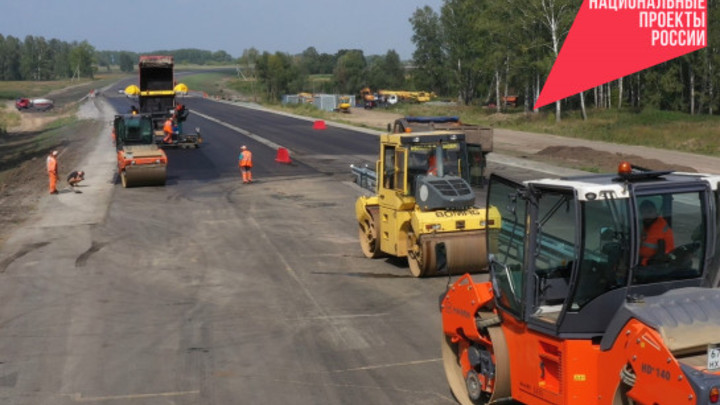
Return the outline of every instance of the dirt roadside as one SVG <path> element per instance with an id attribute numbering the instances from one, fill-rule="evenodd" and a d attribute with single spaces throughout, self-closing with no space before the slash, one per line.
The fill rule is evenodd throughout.
<path id="1" fill-rule="evenodd" d="M 649 148 L 604 143 L 564 137 L 503 129 L 495 129 L 494 144 L 494 152 L 559 166 L 592 172 L 614 172 L 619 162 L 625 160 L 637 166 L 654 170 L 673 170 L 691 172 L 702 172 L 714 168 L 720 168 L 720 159 Z M 362 108 L 353 108 L 350 114 L 338 113 L 337 121 L 379 129 L 385 129 L 389 123 L 404 116 L 398 114 L 386 112 L 380 109 L 367 110 Z"/>
<path id="2" fill-rule="evenodd" d="M 22 112 L 20 125 L 8 129 L 8 134 L 0 138 L 0 246 L 21 225 L 37 212 L 41 199 L 57 197 L 48 195 L 48 178 L 46 170 L 46 157 L 51 150 L 59 150 L 59 176 L 58 189 L 62 193 L 72 192 L 67 188 L 66 177 L 71 171 L 82 169 L 78 166 L 93 147 L 97 138 L 105 123 L 83 115 L 77 108 L 78 104 L 87 93 L 86 89 L 74 87 L 63 93 L 54 94 L 55 108 L 50 113 L 30 112 Z M 46 129 L 49 123 L 76 114 L 80 121 L 54 129 Z M 10 102 L 11 108 L 15 105 Z"/>

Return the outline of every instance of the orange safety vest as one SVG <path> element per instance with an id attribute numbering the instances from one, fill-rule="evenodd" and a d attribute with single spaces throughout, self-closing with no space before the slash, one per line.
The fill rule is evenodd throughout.
<path id="1" fill-rule="evenodd" d="M 164 125 L 163 130 L 166 134 L 170 134 L 173 132 L 172 127 L 172 121 L 173 120 L 169 119 L 165 121 Z"/>
<path id="2" fill-rule="evenodd" d="M 47 171 L 50 173 L 57 174 L 57 161 L 55 157 L 51 156 L 49 156 L 47 160 Z"/>
<path id="3" fill-rule="evenodd" d="M 241 156 L 240 167 L 252 167 L 252 154 L 249 150 L 245 150 L 241 152 Z"/>
<path id="4" fill-rule="evenodd" d="M 641 260 L 641 265 L 647 265 L 649 259 L 656 255 L 660 247 L 658 242 L 662 239 L 665 243 L 665 254 L 670 253 L 674 248 L 674 236 L 669 226 L 664 218 L 658 217 L 651 225 L 648 229 L 644 231 L 639 253 Z"/>

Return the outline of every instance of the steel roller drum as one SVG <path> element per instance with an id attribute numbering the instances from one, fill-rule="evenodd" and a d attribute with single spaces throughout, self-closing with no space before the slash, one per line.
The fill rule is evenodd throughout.
<path id="1" fill-rule="evenodd" d="M 160 185 L 164 185 L 166 181 L 167 168 L 166 165 L 160 164 L 150 164 L 148 165 L 133 165 L 126 167 L 126 168 L 121 175 L 123 187 L 149 186 Z"/>
<path id="2" fill-rule="evenodd" d="M 486 231 L 461 232 L 442 234 L 426 234 L 421 236 L 420 244 L 423 250 L 424 264 L 423 277 L 430 277 L 438 275 L 453 274 L 477 273 L 486 270 L 488 265 L 486 250 Z M 438 244 L 444 244 L 446 264 L 444 267 L 442 261 L 437 253 L 444 248 Z"/>

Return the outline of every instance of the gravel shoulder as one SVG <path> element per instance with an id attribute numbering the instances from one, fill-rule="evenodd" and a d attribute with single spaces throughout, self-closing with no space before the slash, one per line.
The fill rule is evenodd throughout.
<path id="1" fill-rule="evenodd" d="M 67 218 L 74 218 L 71 212 L 81 212 L 94 204 L 90 198 L 94 184 L 107 182 L 107 173 L 102 174 L 105 178 L 95 177 L 101 174 L 91 168 L 95 165 L 92 155 L 100 143 L 110 143 L 108 112 L 103 109 L 101 100 L 83 97 L 79 100 L 68 101 L 67 111 L 62 110 L 51 115 L 45 115 L 37 113 L 22 113 L 22 121 L 18 127 L 10 128 L 6 139 L 0 140 L 0 154 L 4 155 L 6 167 L 0 169 L 0 246 L 4 245 L 13 233 L 30 221 L 38 219 L 45 212 L 57 212 L 56 207 L 69 205 L 69 210 L 61 215 Z M 59 150 L 59 178 L 58 185 L 59 195 L 48 195 L 48 177 L 46 171 L 46 156 L 53 149 Z M 76 194 L 70 190 L 65 180 L 68 174 L 74 170 L 86 170 L 86 180 L 79 189 L 82 193 Z M 48 122 L 75 114 L 77 122 L 51 130 L 46 129 Z M 52 138 L 47 147 L 31 148 L 28 144 L 39 143 L 43 138 L 47 139 L 49 130 Z M 108 161 L 112 165 L 112 155 Z M 58 218 L 58 214 L 48 216 Z M 113 151 L 108 145 L 106 150 Z"/>

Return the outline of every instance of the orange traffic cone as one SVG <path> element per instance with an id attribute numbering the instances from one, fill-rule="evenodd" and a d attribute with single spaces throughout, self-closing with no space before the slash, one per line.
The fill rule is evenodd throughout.
<path id="1" fill-rule="evenodd" d="M 278 148 L 275 161 L 281 163 L 289 164 L 291 163 L 291 159 L 290 159 L 288 150 L 283 147 Z"/>
<path id="2" fill-rule="evenodd" d="M 324 130 L 327 128 L 325 122 L 322 120 L 316 120 L 313 125 L 313 129 L 318 130 Z"/>

